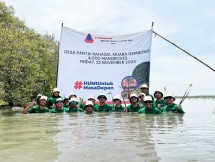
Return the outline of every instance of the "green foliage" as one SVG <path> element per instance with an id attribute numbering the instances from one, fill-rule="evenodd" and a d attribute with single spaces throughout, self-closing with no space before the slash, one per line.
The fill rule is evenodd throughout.
<path id="1" fill-rule="evenodd" d="M 30 99 L 30 97 L 35 97 L 39 93 L 45 94 L 50 94 L 51 90 L 56 84 L 57 67 L 58 51 L 58 45 L 59 43 L 55 40 L 53 35 L 41 35 L 37 33 L 32 29 L 25 26 L 25 23 L 14 16 L 14 11 L 12 7 L 7 7 L 4 2 L 0 2 L 0 48 L 0 79 L 1 91 L 0 100 L 1 100 L 10 104 L 22 104 L 28 102 Z"/>

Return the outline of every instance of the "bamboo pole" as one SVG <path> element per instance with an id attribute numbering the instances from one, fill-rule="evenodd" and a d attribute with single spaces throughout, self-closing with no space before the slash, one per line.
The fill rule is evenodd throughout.
<path id="1" fill-rule="evenodd" d="M 156 35 L 154 36 L 158 35 L 160 37 L 173 45 L 187 54 L 201 63 L 209 68 L 213 71 L 215 72 L 215 69 L 214 69 L 207 64 L 202 61 L 188 52 L 180 47 L 174 43 L 165 38 L 157 33 L 158 32 L 153 31 L 153 33 Z"/>

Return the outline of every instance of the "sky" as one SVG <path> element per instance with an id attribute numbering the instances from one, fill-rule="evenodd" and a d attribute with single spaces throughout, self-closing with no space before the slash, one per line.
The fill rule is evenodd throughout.
<path id="1" fill-rule="evenodd" d="M 151 29 L 152 22 L 154 22 L 153 30 L 164 37 L 176 44 L 196 57 L 215 69 L 215 9 L 214 11 L 215 1 L 209 0 L 178 0 L 174 1 L 170 0 L 62 0 L 58 1 L 48 0 L 3 0 L 7 6 L 11 5 L 15 10 L 15 15 L 25 22 L 26 25 L 41 34 L 54 34 L 56 40 L 60 41 L 61 24 L 63 23 L 64 26 L 88 33 L 109 34 L 125 34 L 138 32 Z M 215 72 L 166 41 L 157 36 L 153 35 L 152 41 L 150 79 L 150 91 L 152 94 L 156 90 L 164 91 L 164 87 L 166 87 L 166 91 L 174 93 L 174 95 L 182 96 L 187 89 L 192 83 L 190 95 L 215 95 Z"/>

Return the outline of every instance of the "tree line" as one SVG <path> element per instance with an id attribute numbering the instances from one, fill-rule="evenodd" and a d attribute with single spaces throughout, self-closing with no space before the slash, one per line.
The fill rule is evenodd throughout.
<path id="1" fill-rule="evenodd" d="M 58 53 L 59 42 L 55 40 L 54 35 L 45 34 L 43 35 L 38 33 L 33 29 L 26 26 L 24 22 L 14 15 L 15 11 L 12 6 L 7 6 L 4 2 L 0 1 L 0 101 L 12 106 L 13 105 L 21 105 L 26 103 L 30 100 L 36 97 L 37 94 L 41 93 L 45 95 L 51 94 L 53 88 L 56 84 L 57 71 Z"/>

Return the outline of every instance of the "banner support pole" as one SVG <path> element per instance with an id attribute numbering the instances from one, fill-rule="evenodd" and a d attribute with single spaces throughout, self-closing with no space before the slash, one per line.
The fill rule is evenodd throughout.
<path id="1" fill-rule="evenodd" d="M 59 46 L 58 51 L 58 55 L 57 59 L 58 57 L 57 64 L 57 69 L 56 82 L 56 87 L 58 87 L 58 77 L 59 63 L 59 59 L 60 47 L 60 43 Z M 60 41 L 62 36 L 63 23 L 61 25 L 61 30 Z"/>
<path id="2" fill-rule="evenodd" d="M 156 35 L 154 36 L 158 35 L 160 37 L 173 45 L 187 54 L 201 63 L 209 68 L 213 71 L 215 72 L 215 69 L 214 69 L 199 59 L 188 52 L 180 47 L 174 43 L 165 38 L 154 31 L 152 32 Z"/>
<path id="3" fill-rule="evenodd" d="M 152 22 L 151 30 L 153 31 L 154 22 Z"/>

